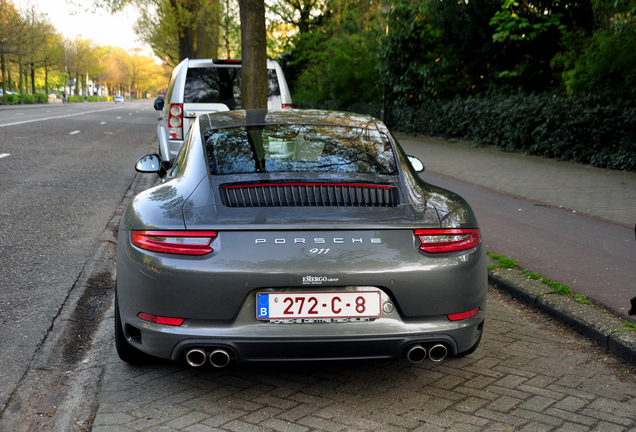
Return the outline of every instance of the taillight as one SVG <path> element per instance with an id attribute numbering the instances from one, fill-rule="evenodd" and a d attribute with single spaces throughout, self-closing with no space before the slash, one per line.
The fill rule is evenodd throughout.
<path id="1" fill-rule="evenodd" d="M 217 231 L 131 231 L 131 240 L 132 244 L 142 249 L 152 251 L 172 254 L 193 255 L 203 255 L 212 252 L 213 250 L 210 244 L 217 235 Z"/>
<path id="2" fill-rule="evenodd" d="M 168 122 L 169 126 L 169 139 L 178 140 L 183 139 L 183 109 L 182 104 L 172 104 L 170 105 Z"/>
<path id="3" fill-rule="evenodd" d="M 180 326 L 185 320 L 181 318 L 175 318 L 156 316 L 151 314 L 140 312 L 137 317 L 145 321 L 146 321 L 158 324 L 176 326 Z"/>
<path id="4" fill-rule="evenodd" d="M 420 250 L 431 253 L 438 253 L 460 251 L 474 248 L 480 244 L 480 234 L 478 229 L 418 229 L 413 232 L 421 240 Z"/>
<path id="5" fill-rule="evenodd" d="M 480 308 L 477 308 L 472 310 L 464 312 L 459 313 L 449 314 L 447 316 L 450 321 L 456 321 L 463 320 L 474 317 L 475 316 L 480 312 Z"/>
<path id="6" fill-rule="evenodd" d="M 291 104 L 283 104 L 282 107 L 284 109 L 292 109 L 295 107 Z"/>

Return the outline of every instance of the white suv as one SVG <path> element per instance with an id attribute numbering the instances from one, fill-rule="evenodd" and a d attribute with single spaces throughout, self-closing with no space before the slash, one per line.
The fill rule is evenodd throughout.
<path id="1" fill-rule="evenodd" d="M 185 137 L 197 116 L 206 113 L 241 109 L 241 60 L 184 59 L 174 70 L 164 99 L 155 100 L 155 109 L 162 111 L 157 130 L 159 150 L 164 166 L 171 166 L 183 143 Z M 280 66 L 276 61 L 268 60 L 267 64 L 268 74 L 268 109 L 276 109 L 293 108 L 290 92 Z"/>

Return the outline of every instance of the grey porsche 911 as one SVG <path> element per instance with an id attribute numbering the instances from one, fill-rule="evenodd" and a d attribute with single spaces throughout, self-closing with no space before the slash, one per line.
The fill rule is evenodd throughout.
<path id="1" fill-rule="evenodd" d="M 418 175 L 424 168 L 420 160 L 406 154 L 384 124 L 372 117 L 348 113 L 307 110 L 246 110 L 202 115 L 196 120 L 170 171 L 165 171 L 157 154 L 140 158 L 135 169 L 161 175 L 162 182 L 132 198 L 121 219 L 118 242 L 115 311 L 115 341 L 120 359 L 134 364 L 152 356 L 186 362 L 192 366 L 212 365 L 221 368 L 231 363 L 406 358 L 413 363 L 472 353 L 477 348 L 483 331 L 487 290 L 486 256 L 475 214 L 460 196 L 426 183 Z"/>

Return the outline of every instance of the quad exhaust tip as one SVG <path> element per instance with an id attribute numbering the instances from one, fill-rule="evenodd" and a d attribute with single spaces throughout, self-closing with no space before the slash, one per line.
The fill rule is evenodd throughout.
<path id="1" fill-rule="evenodd" d="M 202 348 L 193 348 L 186 351 L 185 358 L 188 364 L 193 367 L 201 367 L 209 360 L 211 365 L 217 368 L 222 368 L 227 366 L 231 360 L 231 355 L 226 349 L 215 349 L 209 354 Z"/>
<path id="2" fill-rule="evenodd" d="M 434 362 L 440 362 L 445 359 L 448 354 L 448 350 L 445 345 L 441 344 L 435 344 L 429 348 L 429 359 Z"/>
<path id="3" fill-rule="evenodd" d="M 209 357 L 210 362 L 214 367 L 218 368 L 222 368 L 226 366 L 230 363 L 231 357 L 227 351 L 223 349 L 217 349 L 212 351 Z"/>
<path id="4" fill-rule="evenodd" d="M 448 348 L 444 344 L 440 343 L 434 344 L 427 348 L 419 343 L 408 346 L 406 353 L 406 358 L 412 363 L 420 363 L 428 357 L 432 362 L 440 362 L 446 358 L 448 354 Z"/>
<path id="5" fill-rule="evenodd" d="M 419 363 L 423 361 L 426 357 L 427 353 L 426 349 L 419 344 L 413 344 L 408 348 L 406 356 L 408 360 L 412 363 Z"/>
<path id="6" fill-rule="evenodd" d="M 199 348 L 195 348 L 187 351 L 185 357 L 188 364 L 193 367 L 199 367 L 206 363 L 207 358 L 207 354 L 203 349 Z"/>

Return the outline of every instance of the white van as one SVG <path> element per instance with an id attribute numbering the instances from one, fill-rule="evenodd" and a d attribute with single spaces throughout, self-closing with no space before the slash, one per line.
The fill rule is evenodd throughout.
<path id="1" fill-rule="evenodd" d="M 155 100 L 155 109 L 162 111 L 157 130 L 159 145 L 159 153 L 165 167 L 171 166 L 183 143 L 185 137 L 197 116 L 206 113 L 241 109 L 241 60 L 184 59 L 174 70 L 164 99 Z M 267 64 L 268 74 L 268 109 L 276 109 L 293 108 L 290 92 L 280 66 L 276 61 L 268 60 Z"/>

